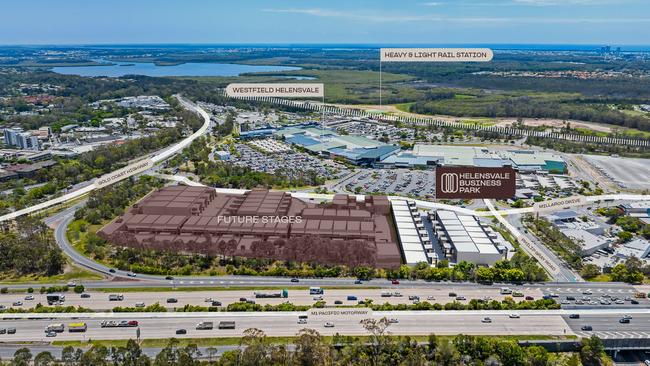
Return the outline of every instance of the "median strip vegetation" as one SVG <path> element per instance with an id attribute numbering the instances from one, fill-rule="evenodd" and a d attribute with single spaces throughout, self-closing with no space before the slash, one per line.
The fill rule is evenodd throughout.
<path id="1" fill-rule="evenodd" d="M 433 311 L 456 310 L 551 310 L 560 309 L 560 305 L 552 299 L 527 300 L 515 302 L 510 296 L 501 301 L 488 299 L 472 299 L 466 304 L 454 301 L 443 304 L 425 301 L 412 304 L 376 304 L 370 299 L 363 300 L 354 305 L 328 307 L 324 301 L 318 301 L 311 305 L 297 305 L 290 302 L 285 302 L 276 305 L 266 304 L 258 304 L 251 301 L 242 301 L 231 303 L 225 306 L 204 306 L 187 304 L 182 307 L 169 309 L 157 302 L 148 306 L 138 307 L 115 307 L 110 311 L 118 313 L 177 312 L 300 312 L 315 308 L 370 308 L 375 311 Z M 0 311 L 0 313 L 90 313 L 103 311 L 81 307 L 67 306 L 44 306 L 39 303 L 33 308 L 28 309 L 16 308 L 8 308 Z"/>

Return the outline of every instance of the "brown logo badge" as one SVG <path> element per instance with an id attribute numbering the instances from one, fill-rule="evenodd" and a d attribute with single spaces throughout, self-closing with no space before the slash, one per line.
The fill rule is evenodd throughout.
<path id="1" fill-rule="evenodd" d="M 498 168 L 458 167 L 438 167 L 436 170 L 436 198 L 445 199 L 480 199 L 484 198 L 493 199 L 506 199 L 514 197 L 516 189 L 516 173 L 511 167 Z"/>

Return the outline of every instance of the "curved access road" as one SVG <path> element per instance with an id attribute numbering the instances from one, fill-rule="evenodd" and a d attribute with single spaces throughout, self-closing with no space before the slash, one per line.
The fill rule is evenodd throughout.
<path id="1" fill-rule="evenodd" d="M 116 183 L 129 177 L 143 172 L 142 168 L 150 168 L 154 165 L 165 160 L 181 151 L 188 146 L 197 138 L 207 132 L 211 123 L 209 115 L 202 108 L 178 95 L 175 96 L 184 107 L 197 113 L 204 119 L 204 124 L 196 132 L 174 145 L 151 157 L 147 161 L 146 156 L 141 160 L 126 167 L 107 174 L 95 180 L 94 184 L 90 184 L 82 188 L 66 194 L 38 204 L 0 216 L 0 222 L 5 221 L 12 220 L 18 217 L 33 213 L 55 205 L 70 201 L 83 196 L 94 190 Z"/>

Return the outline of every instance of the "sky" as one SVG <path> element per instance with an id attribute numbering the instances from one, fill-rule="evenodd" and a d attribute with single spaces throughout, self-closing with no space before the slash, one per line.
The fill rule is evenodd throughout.
<path id="1" fill-rule="evenodd" d="M 86 44 L 213 43 L 348 44 L 588 44 L 650 45 L 650 0 L 366 0 L 112 0 L 108 1 L 86 0 L 4 0 L 1 5 L 0 24 L 0 45 L 29 44 Z"/>

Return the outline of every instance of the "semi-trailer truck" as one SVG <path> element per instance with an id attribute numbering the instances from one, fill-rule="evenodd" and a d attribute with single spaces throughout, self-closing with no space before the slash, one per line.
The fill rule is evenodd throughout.
<path id="1" fill-rule="evenodd" d="M 47 293 L 46 298 L 49 306 L 50 305 L 61 303 L 65 301 L 65 295 L 61 294 L 48 294 Z"/>
<path id="2" fill-rule="evenodd" d="M 283 291 L 271 292 L 254 292 L 255 297 L 258 298 L 287 298 L 288 296 L 288 290 L 286 289 L 281 290 Z"/>

